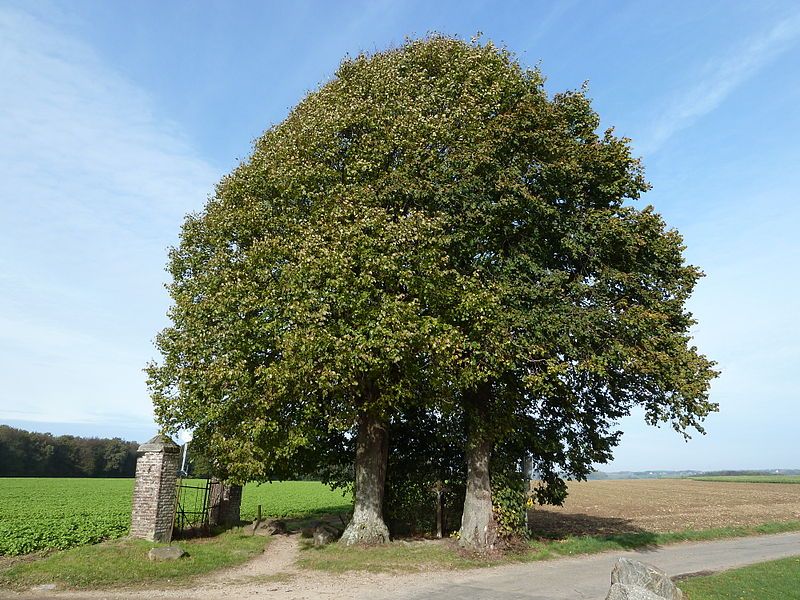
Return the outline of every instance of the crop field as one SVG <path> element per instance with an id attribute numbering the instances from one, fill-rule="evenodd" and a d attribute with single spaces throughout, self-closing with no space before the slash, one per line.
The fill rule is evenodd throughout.
<path id="1" fill-rule="evenodd" d="M 257 506 L 262 504 L 262 515 L 270 517 L 292 517 L 301 518 L 323 513 L 345 512 L 351 510 L 351 495 L 344 496 L 341 490 L 332 490 L 319 482 L 303 481 L 289 481 L 260 484 L 248 484 L 244 490 L 240 517 L 244 520 L 254 520 L 256 516 Z"/>
<path id="2" fill-rule="evenodd" d="M 739 483 L 771 483 L 794 484 L 800 484 L 800 476 L 794 475 L 734 475 L 730 476 L 705 476 L 691 477 L 691 479 L 698 481 L 728 482 Z"/>
<path id="3" fill-rule="evenodd" d="M 773 522 L 800 521 L 800 487 L 776 483 L 709 482 L 686 479 L 608 481 L 571 482 L 569 496 L 564 507 L 540 507 L 529 511 L 529 522 L 535 534 L 540 536 L 593 535 L 645 532 L 660 533 L 758 525 Z M 2 478 L 0 482 L 0 555 L 15 555 L 50 549 L 62 549 L 125 536 L 129 529 L 133 479 L 77 479 Z M 243 521 L 255 518 L 257 506 L 261 504 L 263 517 L 308 517 L 324 513 L 349 511 L 351 498 L 316 482 L 276 482 L 269 484 L 250 484 L 245 487 L 241 514 Z"/>
<path id="4" fill-rule="evenodd" d="M 1 478 L 0 483 L 0 555 L 17 555 L 43 550 L 68 548 L 126 536 L 129 530 L 133 483 L 132 479 L 38 478 Z M 254 519 L 259 503 L 264 517 L 303 517 L 328 512 L 348 511 L 350 507 L 350 498 L 317 482 L 277 482 L 263 485 L 250 484 L 245 487 L 242 504 L 242 520 Z"/>
<path id="5" fill-rule="evenodd" d="M 118 479 L 4 478 L 0 481 L 0 555 L 18 555 L 46 549 L 63 549 L 75 546 L 95 543 L 105 539 L 123 537 L 129 531 L 133 483 L 133 479 Z"/>
<path id="6" fill-rule="evenodd" d="M 599 535 L 644 532 L 660 533 L 718 528 L 752 526 L 770 522 L 800 521 L 800 489 L 793 485 L 774 483 L 705 482 L 688 479 L 656 479 L 650 480 L 606 480 L 570 483 L 568 497 L 563 507 L 540 507 L 529 511 L 529 523 L 535 533 L 545 536 L 570 534 L 577 535 Z"/>

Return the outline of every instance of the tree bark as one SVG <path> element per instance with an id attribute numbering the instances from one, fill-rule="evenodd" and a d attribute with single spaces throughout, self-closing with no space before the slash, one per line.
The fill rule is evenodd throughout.
<path id="1" fill-rule="evenodd" d="M 485 552 L 493 549 L 497 538 L 497 528 L 492 508 L 492 500 L 489 467 L 491 445 L 486 439 L 470 443 L 467 452 L 468 465 L 467 476 L 467 486 L 460 533 L 460 546 L 480 552 Z"/>
<path id="2" fill-rule="evenodd" d="M 497 538 L 497 524 L 495 520 L 492 505 L 492 498 L 489 466 L 492 447 L 491 439 L 484 429 L 488 415 L 486 403 L 489 398 L 483 397 L 472 398 L 467 408 L 468 412 L 467 469 L 467 485 L 459 539 L 462 547 L 479 552 L 486 552 L 494 549 Z"/>
<path id="3" fill-rule="evenodd" d="M 353 516 L 339 542 L 346 545 L 360 544 L 369 545 L 389 542 L 389 531 L 383 520 L 383 511 L 384 489 L 388 456 L 388 435 L 386 425 L 372 413 L 362 413 L 359 418 L 356 445 L 355 472 L 355 499 Z"/>

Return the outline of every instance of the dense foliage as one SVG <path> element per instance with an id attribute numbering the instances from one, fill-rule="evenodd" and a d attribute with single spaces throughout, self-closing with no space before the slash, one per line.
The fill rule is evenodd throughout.
<path id="1" fill-rule="evenodd" d="M 443 528 L 446 533 L 458 530 L 463 505 L 465 486 L 463 425 L 458 417 L 452 414 L 435 414 L 418 409 L 404 413 L 403 418 L 396 418 L 391 422 L 389 431 L 390 447 L 387 471 L 385 506 L 387 523 L 393 535 L 436 531 L 436 503 L 438 499 L 435 490 L 438 485 L 442 491 L 443 517 Z"/>
<path id="2" fill-rule="evenodd" d="M 0 425 L 0 477 L 29 476 L 70 477 L 133 477 L 135 470 L 138 443 L 120 439 L 86 438 L 68 435 L 56 436 L 46 433 L 30 432 L 5 425 Z"/>
<path id="3" fill-rule="evenodd" d="M 170 253 L 172 324 L 157 339 L 164 360 L 148 368 L 158 420 L 169 429 L 189 427 L 234 479 L 267 479 L 288 465 L 319 465 L 355 439 L 356 516 L 363 505 L 371 542 L 386 539 L 379 505 L 396 493 L 383 487 L 390 447 L 405 444 L 386 439 L 419 417 L 455 419 L 467 466 L 462 542 L 478 549 L 494 544 L 498 513 L 512 531 L 520 521 L 519 461 L 529 452 L 541 482 L 536 494 L 540 502 L 562 502 L 565 477 L 586 478 L 595 462 L 607 462 L 620 436 L 614 425 L 639 404 L 649 424 L 668 422 L 681 434 L 696 428 L 716 406 L 707 399 L 714 366 L 690 344 L 691 317 L 684 305 L 702 272 L 684 262 L 682 239 L 652 208 L 634 205 L 648 186 L 626 140 L 604 130 L 583 89 L 549 96 L 540 71 L 522 68 L 510 53 L 492 45 L 434 36 L 385 52 L 345 60 L 334 77 L 256 141 L 252 156 L 224 178 L 203 211 L 185 221 L 180 245 Z M 491 471 L 504 479 L 503 507 L 492 499 Z M 411 488 L 425 489 L 429 475 L 423 468 Z"/>

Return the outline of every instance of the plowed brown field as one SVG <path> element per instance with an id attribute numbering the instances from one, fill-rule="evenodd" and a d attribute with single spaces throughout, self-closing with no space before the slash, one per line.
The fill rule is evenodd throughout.
<path id="1" fill-rule="evenodd" d="M 769 522 L 800 520 L 800 485 L 715 482 L 673 479 L 654 480 L 609 480 L 570 483 L 568 497 L 563 507 L 538 507 L 528 512 L 531 530 L 541 535 L 561 535 L 565 534 L 586 535 L 632 532 L 672 532 L 685 530 L 757 525 Z"/>

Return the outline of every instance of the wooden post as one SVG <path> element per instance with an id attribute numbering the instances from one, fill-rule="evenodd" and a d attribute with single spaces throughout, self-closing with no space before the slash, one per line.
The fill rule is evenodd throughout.
<path id="1" fill-rule="evenodd" d="M 436 495 L 436 536 L 441 539 L 444 534 L 444 521 L 443 517 L 444 507 L 443 497 L 445 492 L 450 490 L 443 482 L 439 480 L 433 485 L 431 489 Z"/>
<path id="2" fill-rule="evenodd" d="M 261 522 L 262 518 L 262 505 L 259 504 L 257 507 L 257 517 L 253 525 L 252 535 L 256 535 L 255 534 Z"/>

